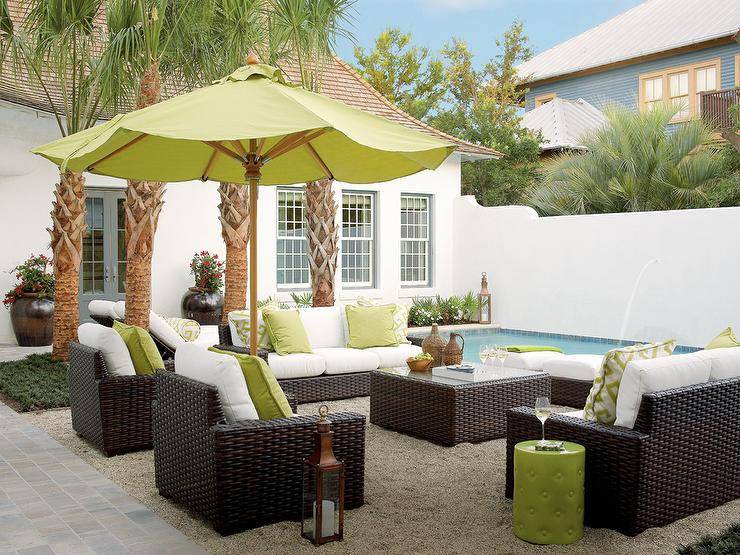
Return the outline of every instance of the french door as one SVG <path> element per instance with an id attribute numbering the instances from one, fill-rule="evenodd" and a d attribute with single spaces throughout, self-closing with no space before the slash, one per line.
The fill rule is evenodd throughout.
<path id="1" fill-rule="evenodd" d="M 117 301 L 125 298 L 126 253 L 125 248 L 125 217 L 124 206 L 125 190 L 88 189 L 86 203 L 86 220 L 87 228 L 83 240 L 82 259 L 80 271 L 79 301 L 81 321 L 90 321 L 88 305 L 91 300 L 98 299 Z"/>

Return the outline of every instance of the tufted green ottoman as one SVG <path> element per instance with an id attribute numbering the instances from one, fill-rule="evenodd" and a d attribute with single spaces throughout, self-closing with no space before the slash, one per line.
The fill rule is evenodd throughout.
<path id="1" fill-rule="evenodd" d="M 585 448 L 577 443 L 564 442 L 565 450 L 558 452 L 535 451 L 536 441 L 526 441 L 516 444 L 514 451 L 514 504 L 513 515 L 515 535 L 521 539 L 536 544 L 570 544 L 580 539 L 583 534 Z"/>

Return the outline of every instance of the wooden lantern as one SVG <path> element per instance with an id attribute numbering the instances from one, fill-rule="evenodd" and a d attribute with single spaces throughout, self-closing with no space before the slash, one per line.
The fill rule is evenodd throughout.
<path id="1" fill-rule="evenodd" d="M 479 320 L 479 324 L 491 324 L 492 320 L 492 296 L 488 288 L 487 272 L 483 272 L 481 282 L 481 290 L 478 296 Z"/>
<path id="2" fill-rule="evenodd" d="M 304 461 L 303 482 L 302 524 L 301 529 L 303 537 L 318 545 L 343 539 L 344 501 L 344 464 L 336 459 L 333 453 L 331 423 L 326 417 L 329 409 L 323 404 L 319 410 L 319 418 L 315 434 L 316 444 L 313 454 Z"/>

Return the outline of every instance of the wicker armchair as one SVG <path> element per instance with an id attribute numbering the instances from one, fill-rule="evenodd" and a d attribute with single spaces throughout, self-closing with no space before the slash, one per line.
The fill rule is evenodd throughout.
<path id="1" fill-rule="evenodd" d="M 155 395 L 156 376 L 109 376 L 101 351 L 73 342 L 70 345 L 70 360 L 68 376 L 72 425 L 76 433 L 96 446 L 108 457 L 132 451 L 152 448 L 151 405 Z M 175 368 L 173 361 L 165 361 L 165 368 L 171 371 Z"/>
<path id="2" fill-rule="evenodd" d="M 294 396 L 299 404 L 366 396 L 370 396 L 370 372 L 360 372 L 348 374 L 324 375 L 314 377 L 283 379 L 278 380 L 285 393 Z M 240 347 L 233 344 L 230 328 L 228 325 L 219 325 L 219 342 L 218 349 L 227 350 L 240 353 L 249 354 L 249 349 L 245 347 Z M 261 348 L 257 355 L 267 360 L 268 352 Z"/>
<path id="3" fill-rule="evenodd" d="M 155 335 L 150 332 L 150 335 L 164 361 L 174 360 L 174 350 L 165 344 Z M 89 316 L 96 322 L 107 327 L 113 327 L 114 319 L 107 316 L 91 315 Z"/>
<path id="4" fill-rule="evenodd" d="M 740 497 L 740 434 L 736 425 L 740 419 L 740 378 L 734 378 L 643 395 L 634 430 L 611 426 L 555 414 L 546 422 L 547 435 L 552 438 L 577 442 L 586 447 L 586 475 L 585 524 L 594 527 L 606 527 L 633 536 L 651 527 L 666 525 L 676 520 L 719 505 Z M 540 425 L 531 408 L 515 408 L 507 413 L 507 458 L 506 495 L 511 498 L 513 491 L 513 449 L 516 443 L 540 436 Z"/>
<path id="5" fill-rule="evenodd" d="M 161 495 L 176 502 L 207 519 L 220 534 L 225 535 L 274 522 L 300 518 L 303 461 L 314 449 L 314 434 L 316 418 L 303 416 L 284 419 L 244 421 L 226 425 L 217 391 L 214 387 L 174 374 L 163 374 L 158 378 L 157 397 L 153 411 L 155 475 L 157 487 Z M 337 413 L 329 416 L 334 434 L 334 453 L 345 465 L 345 507 L 350 509 L 362 506 L 364 499 L 365 416 L 353 413 Z"/>

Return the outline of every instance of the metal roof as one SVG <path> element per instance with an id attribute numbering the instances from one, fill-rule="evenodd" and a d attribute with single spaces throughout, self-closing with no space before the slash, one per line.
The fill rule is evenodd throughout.
<path id="1" fill-rule="evenodd" d="M 517 68 L 520 75 L 528 82 L 539 81 L 605 65 L 736 35 L 740 26 L 740 0 L 649 0 L 613 18 L 535 56 Z"/>
<path id="2" fill-rule="evenodd" d="M 581 139 L 584 133 L 599 127 L 606 121 L 602 112 L 581 98 L 575 101 L 556 98 L 524 114 L 522 121 L 522 126 L 533 131 L 541 131 L 544 140 L 541 145 L 541 150 L 568 149 L 586 149 L 581 143 Z"/>

